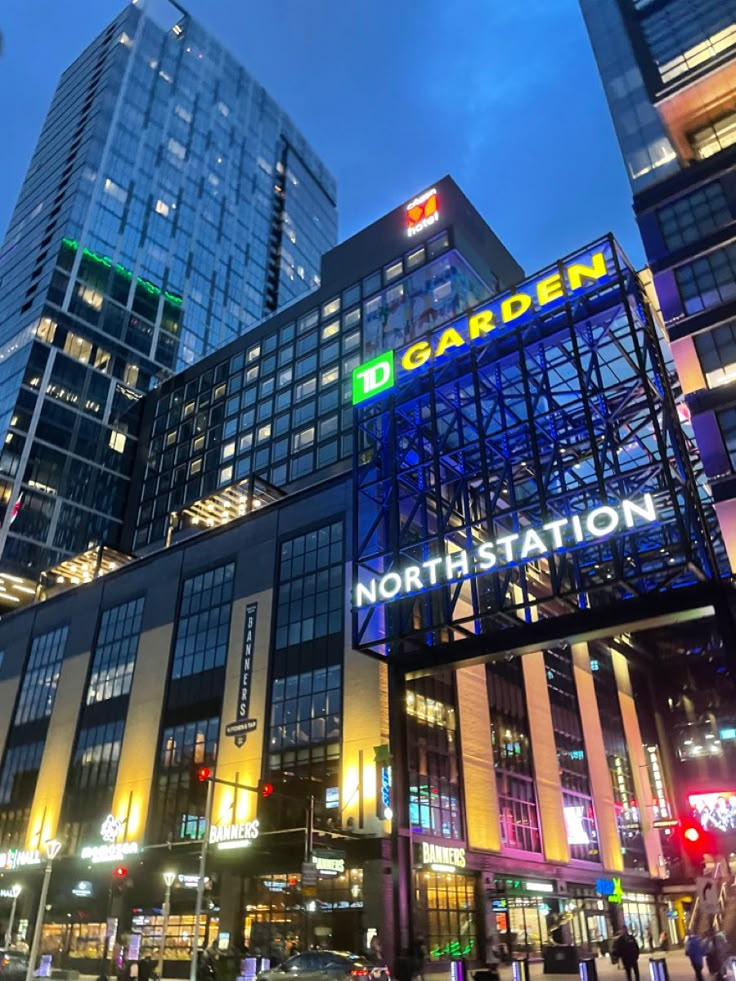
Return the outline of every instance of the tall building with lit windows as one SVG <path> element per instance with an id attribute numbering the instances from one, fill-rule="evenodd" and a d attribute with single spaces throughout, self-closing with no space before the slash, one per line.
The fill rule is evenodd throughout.
<path id="1" fill-rule="evenodd" d="M 177 3 L 130 3 L 61 76 L 0 252 L 0 573 L 33 574 L 92 543 L 116 544 L 137 440 L 140 396 L 158 382 L 221 347 L 278 308 L 319 285 L 320 256 L 336 242 L 335 181 L 287 115 L 229 52 Z M 18 578 L 0 577 L 0 605 L 19 599 Z"/>
<path id="2" fill-rule="evenodd" d="M 685 399 L 717 512 L 732 570 L 736 563 L 736 0 L 580 0 L 634 197 L 634 207 Z"/>

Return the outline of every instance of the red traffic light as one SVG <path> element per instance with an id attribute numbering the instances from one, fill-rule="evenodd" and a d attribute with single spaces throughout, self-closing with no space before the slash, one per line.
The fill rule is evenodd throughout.
<path id="1" fill-rule="evenodd" d="M 699 830 L 694 826 L 689 826 L 684 830 L 683 835 L 685 839 L 693 844 L 698 842 L 701 838 L 701 834 Z"/>
<path id="2" fill-rule="evenodd" d="M 274 792 L 274 787 L 272 783 L 268 782 L 261 782 L 261 796 L 265 798 L 266 797 L 270 797 Z"/>
<path id="3" fill-rule="evenodd" d="M 200 767 L 197 772 L 197 775 L 199 782 L 204 782 L 210 779 L 211 775 L 211 768 L 204 766 L 206 767 Z"/>
<path id="4" fill-rule="evenodd" d="M 119 866 L 113 870 L 113 874 L 114 878 L 119 879 L 124 879 L 128 874 L 127 868 Z"/>

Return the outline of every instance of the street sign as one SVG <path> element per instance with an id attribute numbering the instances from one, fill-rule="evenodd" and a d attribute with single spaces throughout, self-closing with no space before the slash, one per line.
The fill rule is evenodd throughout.
<path id="1" fill-rule="evenodd" d="M 653 821 L 652 827 L 656 829 L 660 829 L 673 828 L 679 826 L 679 819 L 658 819 Z"/>
<path id="2" fill-rule="evenodd" d="M 301 875 L 302 891 L 306 887 L 316 887 L 319 875 L 317 864 L 313 862 L 302 862 Z"/>
<path id="3" fill-rule="evenodd" d="M 699 907 L 699 909 L 708 915 L 714 915 L 718 913 L 720 909 L 719 894 L 718 884 L 712 879 L 708 877 L 696 877 L 696 891 Z"/>

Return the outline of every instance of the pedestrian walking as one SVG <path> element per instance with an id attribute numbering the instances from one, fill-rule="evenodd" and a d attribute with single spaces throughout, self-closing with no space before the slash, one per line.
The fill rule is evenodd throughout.
<path id="1" fill-rule="evenodd" d="M 700 938 L 695 932 L 688 930 L 685 946 L 685 952 L 690 961 L 694 971 L 696 981 L 704 981 L 702 970 L 705 957 L 705 951 L 704 946 Z"/>
<path id="2" fill-rule="evenodd" d="M 638 961 L 640 949 L 635 937 L 634 937 L 625 926 L 614 942 L 613 951 L 616 957 L 623 965 L 626 975 L 627 981 L 640 981 L 640 977 L 638 965 Z"/>
<path id="3" fill-rule="evenodd" d="M 712 926 L 706 934 L 705 949 L 705 959 L 710 974 L 715 978 L 719 978 L 722 974 L 729 952 L 729 944 L 727 939 L 723 932 Z"/>

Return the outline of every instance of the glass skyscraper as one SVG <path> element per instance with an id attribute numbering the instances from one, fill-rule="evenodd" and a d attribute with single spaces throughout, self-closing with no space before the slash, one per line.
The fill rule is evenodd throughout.
<path id="1" fill-rule="evenodd" d="M 335 181 L 285 113 L 222 46 L 175 3 L 130 3 L 62 75 L 0 250 L 0 570 L 0 600 L 10 573 L 31 574 L 95 543 L 117 544 L 129 475 L 136 450 L 140 396 L 164 378 L 201 359 L 299 295 L 319 286 L 320 255 L 336 243 Z"/>
<path id="2" fill-rule="evenodd" d="M 684 414 L 690 416 L 732 568 L 736 568 L 736 0 L 580 0 L 634 195 L 634 206 L 686 403 Z"/>

